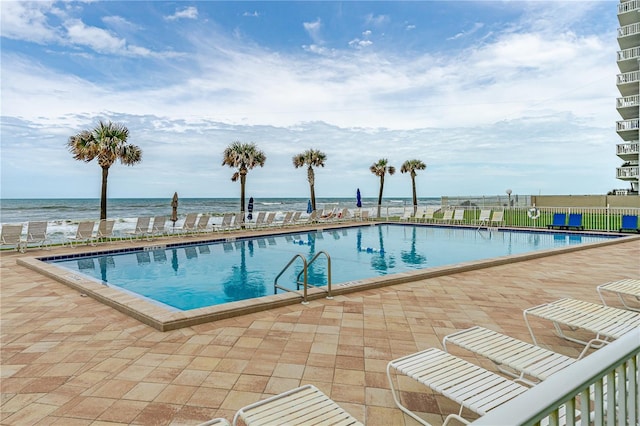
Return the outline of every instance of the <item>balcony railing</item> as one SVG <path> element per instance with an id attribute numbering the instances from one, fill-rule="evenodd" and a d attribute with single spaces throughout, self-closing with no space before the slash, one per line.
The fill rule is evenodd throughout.
<path id="1" fill-rule="evenodd" d="M 640 8 L 640 1 L 636 0 L 631 0 L 626 2 L 618 4 L 618 14 L 626 13 Z"/>
<path id="2" fill-rule="evenodd" d="M 618 38 L 634 35 L 640 34 L 640 23 L 633 23 L 635 24 L 628 25 L 618 28 Z"/>
<path id="3" fill-rule="evenodd" d="M 617 155 L 628 154 L 636 154 L 640 153 L 640 145 L 638 141 L 633 141 L 629 143 L 623 143 L 617 144 Z"/>
<path id="4" fill-rule="evenodd" d="M 629 96 L 618 98 L 616 100 L 616 108 L 632 107 L 640 105 L 640 95 L 632 95 L 634 96 Z"/>
<path id="5" fill-rule="evenodd" d="M 623 50 L 617 52 L 617 60 L 619 61 L 633 59 L 637 59 L 640 55 L 640 47 L 636 47 L 632 48 Z"/>
<path id="6" fill-rule="evenodd" d="M 617 75 L 617 84 L 637 83 L 640 79 L 640 71 L 633 71 L 631 72 L 623 73 Z"/>
<path id="7" fill-rule="evenodd" d="M 538 425 L 547 420 L 550 425 L 558 424 L 563 410 L 567 416 L 563 423 L 570 425 L 574 424 L 611 425 L 637 425 L 640 419 L 640 330 L 636 329 L 579 361 L 560 371 L 513 399 L 496 408 L 471 424 L 476 425 Z M 581 420 L 575 419 L 577 412 Z"/>
<path id="8" fill-rule="evenodd" d="M 617 125 L 616 130 L 619 131 L 638 130 L 640 125 L 640 123 L 639 119 L 632 119 L 630 120 L 625 120 L 617 121 L 616 124 Z"/>
<path id="9" fill-rule="evenodd" d="M 618 167 L 616 171 L 616 178 L 620 179 L 627 178 L 638 178 L 640 175 L 639 170 L 640 172 L 640 167 L 636 166 L 627 166 L 623 167 Z"/>

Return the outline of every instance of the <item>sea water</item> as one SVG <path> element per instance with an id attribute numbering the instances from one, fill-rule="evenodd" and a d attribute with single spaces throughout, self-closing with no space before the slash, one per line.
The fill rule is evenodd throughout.
<path id="1" fill-rule="evenodd" d="M 48 221 L 48 237 L 53 244 L 65 241 L 66 237 L 74 235 L 79 222 L 85 220 L 98 220 L 100 215 L 100 200 L 96 198 L 88 199 L 4 199 L 0 200 L 0 223 L 26 223 L 30 221 Z M 171 198 L 116 198 L 107 200 L 107 215 L 109 219 L 115 219 L 114 234 L 121 235 L 127 231 L 133 230 L 138 217 L 171 216 L 172 211 Z M 213 216 L 212 223 L 219 224 L 224 213 L 229 212 L 236 212 L 240 210 L 240 198 L 180 198 L 178 205 L 178 220 L 175 224 L 176 229 L 180 228 L 187 213 L 207 213 Z M 275 212 L 280 215 L 287 211 L 307 211 L 308 198 L 254 198 L 254 214 L 261 211 Z M 316 207 L 320 209 L 337 207 L 355 209 L 357 201 L 353 198 L 316 198 Z M 411 198 L 392 198 L 383 200 L 383 204 L 401 209 L 412 204 Z M 440 206 L 440 197 L 431 197 L 418 200 L 420 205 Z M 362 198 L 362 207 L 372 209 L 377 205 L 377 198 Z M 172 222 L 168 222 L 167 227 L 174 226 Z M 248 206 L 248 198 L 244 206 Z"/>

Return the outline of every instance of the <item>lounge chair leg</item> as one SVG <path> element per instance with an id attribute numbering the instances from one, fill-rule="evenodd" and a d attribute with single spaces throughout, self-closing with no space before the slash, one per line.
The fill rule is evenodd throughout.
<path id="1" fill-rule="evenodd" d="M 433 426 L 409 410 L 402 405 L 400 401 L 400 397 L 399 393 L 395 388 L 390 369 L 392 368 L 388 364 L 387 369 L 387 375 L 391 390 L 392 395 L 395 402 L 398 408 L 402 411 L 421 424 L 428 426 Z"/>

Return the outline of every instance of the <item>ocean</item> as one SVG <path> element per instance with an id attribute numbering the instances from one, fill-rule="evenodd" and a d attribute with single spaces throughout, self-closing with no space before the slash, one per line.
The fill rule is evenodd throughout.
<path id="1" fill-rule="evenodd" d="M 30 221 L 48 221 L 48 235 L 53 242 L 63 242 L 66 236 L 74 235 L 78 222 L 85 220 L 98 220 L 100 215 L 100 202 L 99 198 L 83 199 L 0 199 L 0 223 L 26 223 Z M 171 198 L 114 198 L 107 201 L 107 214 L 109 219 L 115 219 L 114 234 L 118 234 L 134 228 L 137 217 L 162 215 L 170 217 L 172 212 Z M 174 226 L 180 227 L 186 213 L 207 213 L 213 216 L 213 223 L 221 220 L 221 216 L 227 212 L 237 212 L 240 208 L 240 199 L 236 198 L 180 198 L 178 206 L 178 220 Z M 254 198 L 254 212 L 265 211 L 282 213 L 288 211 L 307 211 L 308 198 Z M 316 198 L 316 209 L 340 207 L 356 208 L 356 199 L 352 198 Z M 395 211 L 402 211 L 403 207 L 412 205 L 412 198 L 390 198 L 383 200 L 383 206 Z M 377 204 L 377 198 L 362 198 L 362 208 L 373 211 Z M 440 206 L 441 200 L 438 196 L 418 200 L 419 205 L 427 205 Z"/>

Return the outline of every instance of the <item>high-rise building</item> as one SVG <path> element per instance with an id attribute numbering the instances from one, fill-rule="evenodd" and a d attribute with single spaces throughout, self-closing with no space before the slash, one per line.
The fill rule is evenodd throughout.
<path id="1" fill-rule="evenodd" d="M 616 101 L 617 110 L 622 119 L 618 121 L 616 130 L 622 141 L 617 144 L 617 156 L 624 162 L 616 170 L 616 178 L 631 184 L 628 193 L 638 195 L 639 189 L 640 165 L 639 167 L 640 91 L 640 0 L 621 0 L 618 6 L 618 20 L 620 25 L 617 38 L 620 49 L 617 53 L 617 62 L 620 72 L 617 76 L 617 87 L 621 96 Z"/>

